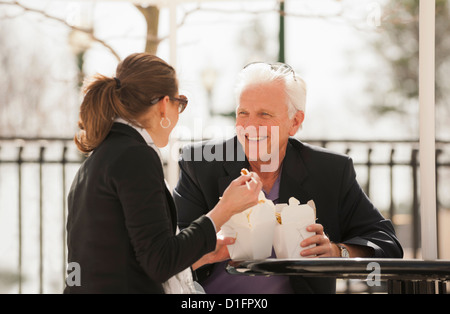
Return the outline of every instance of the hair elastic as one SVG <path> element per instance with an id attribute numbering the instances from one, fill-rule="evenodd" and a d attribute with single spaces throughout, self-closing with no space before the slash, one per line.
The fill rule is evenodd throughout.
<path id="1" fill-rule="evenodd" d="M 121 82 L 118 78 L 114 77 L 114 79 L 116 83 L 116 89 L 120 89 L 121 87 Z"/>

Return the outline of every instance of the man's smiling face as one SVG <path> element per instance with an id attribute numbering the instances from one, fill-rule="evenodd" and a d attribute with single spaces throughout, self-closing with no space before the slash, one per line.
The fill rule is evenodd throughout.
<path id="1" fill-rule="evenodd" d="M 303 113 L 300 114 L 302 119 L 299 124 L 297 116 L 289 120 L 287 98 L 283 81 L 274 82 L 248 86 L 241 94 L 239 105 L 236 111 L 236 131 L 238 139 L 244 148 L 245 154 L 249 160 L 266 162 L 269 157 L 275 154 L 283 158 L 289 137 L 295 134 L 303 120 Z"/>

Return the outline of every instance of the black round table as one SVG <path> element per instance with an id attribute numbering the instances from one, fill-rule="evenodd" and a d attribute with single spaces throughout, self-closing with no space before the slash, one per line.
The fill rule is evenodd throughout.
<path id="1" fill-rule="evenodd" d="M 282 275 L 313 277 L 328 277 L 366 280 L 369 285 L 377 284 L 379 280 L 383 280 L 387 281 L 387 292 L 392 294 L 407 293 L 427 294 L 432 293 L 444 294 L 447 290 L 446 286 L 449 279 L 450 281 L 450 260 L 444 260 L 393 259 L 389 258 L 312 258 L 310 259 L 271 259 L 247 261 L 230 261 L 227 267 L 227 271 L 231 274 L 238 275 L 248 275 L 252 276 L 263 275 L 267 276 Z"/>

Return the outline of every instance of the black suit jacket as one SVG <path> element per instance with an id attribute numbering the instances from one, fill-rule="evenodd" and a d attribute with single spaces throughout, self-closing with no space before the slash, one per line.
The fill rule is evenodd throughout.
<path id="1" fill-rule="evenodd" d="M 163 293 L 162 283 L 175 274 L 191 265 L 204 254 L 214 249 L 216 242 L 215 229 L 209 218 L 202 216 L 175 237 L 177 219 L 176 209 L 171 194 L 166 187 L 161 162 L 155 150 L 147 145 L 142 136 L 133 128 L 124 124 L 115 123 L 106 139 L 94 151 L 81 166 L 74 179 L 68 198 L 68 218 L 67 222 L 68 248 L 68 263 L 77 262 L 80 266 L 80 286 L 67 284 L 64 293 Z"/>
<path id="2" fill-rule="evenodd" d="M 303 143 L 290 137 L 282 167 L 279 198 L 279 203 L 287 203 L 289 198 L 293 196 L 303 204 L 310 200 L 314 200 L 317 210 L 317 222 L 323 225 L 325 232 L 332 242 L 361 245 L 373 248 L 375 257 L 401 258 L 403 254 L 401 246 L 396 237 L 393 226 L 389 220 L 384 219 L 380 213 L 373 205 L 362 190 L 356 180 L 356 175 L 351 158 Z M 241 168 L 248 168 L 249 164 L 236 137 L 225 142 L 209 142 L 186 147 L 183 151 L 179 164 L 181 171 L 180 179 L 174 191 L 174 199 L 178 209 L 179 227 L 184 227 L 209 210 L 215 205 L 229 183 L 240 175 Z M 335 285 L 328 279 L 291 277 L 291 282 L 295 292 L 313 292 L 326 293 L 335 291 Z M 202 155 L 210 160 L 212 155 L 218 160 L 213 161 L 199 160 Z M 211 270 L 204 269 L 207 276 Z"/>

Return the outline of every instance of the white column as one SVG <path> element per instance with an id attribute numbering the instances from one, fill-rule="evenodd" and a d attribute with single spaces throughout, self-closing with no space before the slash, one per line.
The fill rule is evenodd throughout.
<path id="1" fill-rule="evenodd" d="M 169 2 L 169 9 L 170 37 L 169 35 L 170 49 L 169 64 L 173 66 L 176 70 L 177 64 L 177 1 L 174 0 Z M 177 140 L 172 134 L 169 139 L 168 147 L 169 151 L 167 163 L 167 169 L 166 178 L 169 185 L 172 190 L 175 187 L 178 180 L 178 164 L 177 160 L 172 156 L 176 155 L 171 151 L 178 146 L 176 144 Z"/>
<path id="2" fill-rule="evenodd" d="M 177 2 L 179 1 L 173 0 L 169 2 L 169 7 L 168 5 L 169 11 L 169 38 L 170 52 L 169 61 L 171 65 L 175 68 L 176 68 L 177 64 Z"/>
<path id="3" fill-rule="evenodd" d="M 419 98 L 420 108 L 419 112 L 420 126 L 420 144 L 419 148 L 420 168 L 420 208 L 421 218 L 422 256 L 424 260 L 432 260 L 437 259 L 437 240 L 436 217 L 436 196 L 435 173 L 435 0 L 420 0 L 419 39 L 420 43 L 419 50 Z"/>

